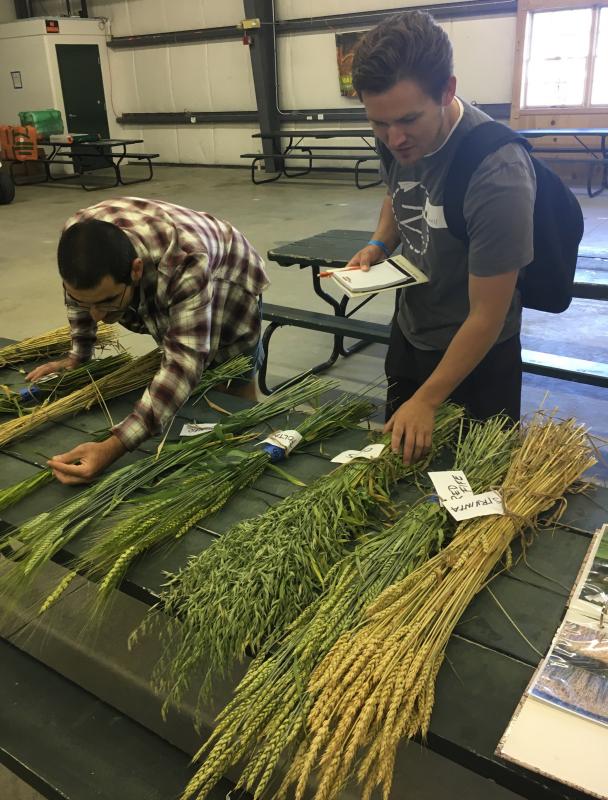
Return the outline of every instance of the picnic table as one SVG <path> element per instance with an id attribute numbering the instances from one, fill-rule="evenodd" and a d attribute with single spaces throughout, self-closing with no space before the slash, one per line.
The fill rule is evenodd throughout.
<path id="1" fill-rule="evenodd" d="M 150 181 L 153 176 L 152 160 L 158 157 L 159 153 L 145 153 L 127 150 L 130 146 L 143 143 L 142 138 L 120 138 L 98 139 L 87 141 L 73 141 L 67 136 L 65 140 L 40 140 L 39 143 L 50 150 L 45 157 L 37 160 L 45 167 L 45 180 L 25 181 L 18 179 L 14 182 L 18 185 L 26 183 L 57 182 L 76 183 L 86 190 L 101 188 L 113 188 L 118 186 Z M 128 160 L 135 161 L 148 168 L 136 178 L 130 178 L 125 175 L 123 168 Z M 90 174 L 102 168 L 112 168 L 114 176 L 96 176 Z M 74 174 L 66 173 L 62 170 L 66 165 L 74 168 Z M 23 162 L 11 161 L 11 173 L 14 177 L 14 166 Z M 61 165 L 62 172 L 52 169 Z"/>
<path id="2" fill-rule="evenodd" d="M 250 153 L 241 154 L 241 158 L 251 158 L 251 179 L 253 183 L 258 184 L 276 181 L 283 175 L 288 178 L 298 177 L 309 174 L 313 167 L 313 161 L 324 162 L 337 160 L 351 162 L 354 167 L 355 184 L 359 190 L 380 184 L 380 179 L 361 183 L 361 169 L 366 163 L 379 161 L 380 157 L 376 151 L 374 132 L 370 129 L 316 129 L 305 128 L 301 129 L 282 129 L 253 134 L 251 138 L 272 141 L 272 154 Z M 271 160 L 279 166 L 276 174 L 271 177 L 261 179 L 256 177 L 257 164 Z M 328 140 L 342 138 L 362 141 L 357 145 L 315 145 L 303 141 L 309 139 L 320 141 Z M 287 166 L 287 161 L 308 162 L 303 169 L 295 171 Z M 287 143 L 283 146 L 282 141 L 287 139 Z"/>
<path id="3" fill-rule="evenodd" d="M 160 718 L 160 700 L 153 695 L 147 682 L 151 667 L 159 655 L 160 643 L 152 641 L 130 654 L 125 639 L 160 593 L 166 571 L 174 572 L 239 520 L 257 515 L 298 489 L 274 473 L 262 476 L 253 486 L 234 497 L 222 511 L 193 528 L 172 547 L 150 551 L 132 565 L 102 628 L 86 637 L 81 603 L 87 592 L 86 582 L 79 579 L 68 600 L 37 619 L 30 594 L 6 611 L 7 597 L 0 598 L 0 761 L 48 798 L 67 800 L 116 800 L 118 785 L 120 800 L 175 800 L 192 774 L 188 759 L 213 727 L 214 709 L 204 715 L 202 731 L 196 733 L 189 710 L 171 712 L 166 722 Z M 539 533 L 522 561 L 515 546 L 513 570 L 492 580 L 492 594 L 485 589 L 470 604 L 448 645 L 447 657 L 438 677 L 436 702 L 427 746 L 441 755 L 528 798 L 543 800 L 588 800 L 584 794 L 495 756 L 495 749 L 540 658 L 537 651 L 545 654 L 562 617 L 569 593 L 594 532 L 608 516 L 608 488 L 568 497 L 567 511 L 558 526 Z M 103 410 L 92 410 L 51 425 L 33 437 L 16 442 L 0 453 L 0 488 L 39 471 L 42 454 L 67 450 L 107 424 Z M 309 445 L 290 457 L 289 473 L 307 483 L 331 469 L 330 459 L 341 450 L 361 446 L 369 435 L 362 429 L 338 434 L 321 447 Z M 1 528 L 16 526 L 80 490 L 53 482 L 0 515 Z M 221 415 L 210 407 L 187 404 L 181 409 L 168 437 L 175 439 L 184 421 L 214 421 Z M 82 551 L 82 536 L 76 536 L 57 557 L 46 580 L 57 580 L 62 561 Z M 217 686 L 217 709 L 223 707 L 246 664 Z M 107 407 L 116 421 L 129 411 L 139 393 L 109 401 Z M 213 402 L 230 411 L 246 406 L 246 401 L 214 392 Z M 19 385 L 24 379 L 15 369 L 0 369 L 0 383 Z M 154 450 L 159 437 L 122 458 L 135 460 Z M 397 779 L 393 789 L 394 800 L 415 789 L 409 775 L 407 787 Z M 275 418 L 270 425 L 293 427 L 300 413 Z M 230 787 L 230 774 L 211 797 L 223 800 Z M 396 497 L 407 498 L 412 486 L 398 487 Z M 357 793 L 347 788 L 343 800 L 355 800 Z"/>
<path id="4" fill-rule="evenodd" d="M 595 197 L 608 188 L 608 153 L 606 141 L 608 137 L 608 128 L 549 128 L 545 129 L 524 129 L 516 131 L 521 135 L 532 140 L 545 137 L 564 138 L 573 138 L 579 146 L 567 145 L 538 147 L 533 144 L 533 153 L 538 155 L 567 154 L 570 161 L 582 161 L 588 164 L 587 190 L 589 197 Z M 598 189 L 593 189 L 593 177 L 597 166 L 600 170 L 600 180 Z M 597 144 L 588 144 L 587 139 L 597 139 Z M 587 152 L 587 157 L 575 158 L 583 154 Z"/>
<path id="5" fill-rule="evenodd" d="M 372 236 L 372 232 L 357 230 L 334 229 L 273 248 L 267 254 L 268 259 L 283 267 L 310 268 L 313 292 L 329 306 L 329 314 L 267 303 L 263 304 L 263 317 L 268 323 L 263 335 L 264 355 L 259 374 L 260 387 L 266 394 L 272 391 L 266 382 L 271 338 L 278 329 L 285 326 L 292 326 L 329 333 L 332 337 L 332 348 L 327 359 L 301 374 L 320 373 L 332 366 L 340 356 L 348 357 L 374 341 L 388 345 L 390 326 L 372 322 L 353 316 L 377 296 L 369 295 L 354 306 L 350 305 L 347 295 L 338 300 L 323 288 L 320 272 L 325 269 L 343 267 L 358 250 L 365 246 Z M 531 373 L 599 386 L 608 387 L 608 365 L 588 360 L 528 350 L 522 350 L 524 370 Z M 605 272 L 596 268 L 603 260 L 580 256 L 577 265 L 577 279 L 574 285 L 574 298 L 608 300 L 608 283 Z M 355 344 L 345 347 L 345 337 L 356 338 Z M 294 380 L 290 378 L 273 388 Z"/>

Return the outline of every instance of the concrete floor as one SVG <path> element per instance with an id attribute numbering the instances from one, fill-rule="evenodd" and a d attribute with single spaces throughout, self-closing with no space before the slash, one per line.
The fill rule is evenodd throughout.
<path id="1" fill-rule="evenodd" d="M 55 251 L 62 223 L 78 208 L 118 195 L 136 195 L 167 200 L 227 218 L 245 233 L 263 255 L 272 247 L 334 228 L 373 230 L 383 194 L 381 187 L 360 191 L 354 187 L 351 174 L 332 175 L 322 174 L 260 186 L 251 185 L 247 170 L 157 167 L 152 183 L 110 190 L 99 190 L 88 193 L 77 187 L 46 185 L 19 187 L 14 204 L 0 207 L 2 292 L 0 296 L 0 335 L 19 339 L 65 323 L 60 283 L 55 265 Z M 527 312 L 524 327 L 524 347 L 608 363 L 608 303 L 576 300 L 567 312 L 558 316 Z M 573 415 L 590 426 L 594 434 L 608 439 L 608 392 L 592 387 L 526 375 L 523 399 L 526 413 L 543 403 L 546 408 L 558 407 L 562 415 Z M 425 780 L 412 780 L 411 800 L 464 797 L 500 800 L 515 796 L 427 752 L 424 767 Z M 329 349 L 327 336 L 285 328 L 273 337 L 269 371 L 270 384 L 322 360 Z M 272 285 L 265 296 L 269 302 L 321 310 L 328 309 L 313 293 L 308 271 L 268 264 Z M 357 391 L 382 377 L 384 348 L 373 345 L 351 359 L 340 361 L 331 372 L 347 390 Z M 586 219 L 585 251 L 608 258 L 608 194 L 590 200 L 582 189 L 577 191 Z M 39 797 L 10 774 L 0 769 L 0 797 L 9 800 L 35 800 Z M 390 321 L 393 299 L 385 293 L 370 303 L 362 316 L 373 321 Z M 127 334 L 123 342 L 135 353 L 143 353 L 154 344 L 148 337 Z M 412 758 L 412 778 L 422 760 Z M 608 269 L 608 261 L 597 264 Z"/>

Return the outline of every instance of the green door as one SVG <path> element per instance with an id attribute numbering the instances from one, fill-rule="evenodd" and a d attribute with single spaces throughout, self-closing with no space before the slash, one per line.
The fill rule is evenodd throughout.
<path id="1" fill-rule="evenodd" d="M 109 131 L 98 45 L 76 45 L 56 44 L 56 50 L 66 117 L 66 131 L 70 133 L 82 133 L 97 134 L 102 138 L 109 138 Z"/>

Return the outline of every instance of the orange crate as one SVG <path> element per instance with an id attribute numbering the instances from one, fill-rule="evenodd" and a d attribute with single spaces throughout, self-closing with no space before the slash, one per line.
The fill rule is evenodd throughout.
<path id="1" fill-rule="evenodd" d="M 36 129 L 32 126 L 20 126 L 0 125 L 0 147 L 4 158 L 8 160 L 25 161 L 34 161 L 38 159 L 37 136 Z"/>

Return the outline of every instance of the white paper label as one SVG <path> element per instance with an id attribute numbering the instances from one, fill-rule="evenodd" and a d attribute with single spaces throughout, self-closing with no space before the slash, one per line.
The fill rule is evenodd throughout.
<path id="1" fill-rule="evenodd" d="M 479 494 L 474 493 L 463 471 L 457 470 L 448 471 L 430 472 L 428 474 L 436 490 L 441 505 L 458 521 L 494 514 L 505 515 L 501 495 L 495 491 L 491 491 Z"/>
<path id="2" fill-rule="evenodd" d="M 261 442 L 261 444 L 267 443 L 280 448 L 284 450 L 288 456 L 292 451 L 302 440 L 301 434 L 295 430 L 285 430 L 283 431 L 277 431 Z"/>
<path id="3" fill-rule="evenodd" d="M 490 491 L 486 493 L 466 495 L 458 501 L 449 501 L 444 504 L 449 513 L 458 521 L 489 515 L 504 515 L 504 509 L 501 496 L 497 491 Z"/>
<path id="4" fill-rule="evenodd" d="M 463 471 L 459 470 L 453 470 L 451 471 L 443 471 L 429 472 L 428 474 L 434 486 L 442 506 L 449 502 L 457 502 L 466 497 L 474 494 L 466 477 Z"/>
<path id="5" fill-rule="evenodd" d="M 350 463 L 354 460 L 361 458 L 369 460 L 375 460 L 379 458 L 387 447 L 387 444 L 371 444 L 360 450 L 350 450 L 344 451 L 336 456 L 330 462 L 344 464 Z"/>
<path id="6" fill-rule="evenodd" d="M 185 437 L 195 436 L 210 432 L 214 429 L 217 423 L 185 423 L 180 432 L 180 436 Z"/>
<path id="7" fill-rule="evenodd" d="M 35 383 L 40 384 L 59 378 L 59 373 L 55 372 L 53 372 L 46 375 L 39 379 L 39 380 Z"/>

